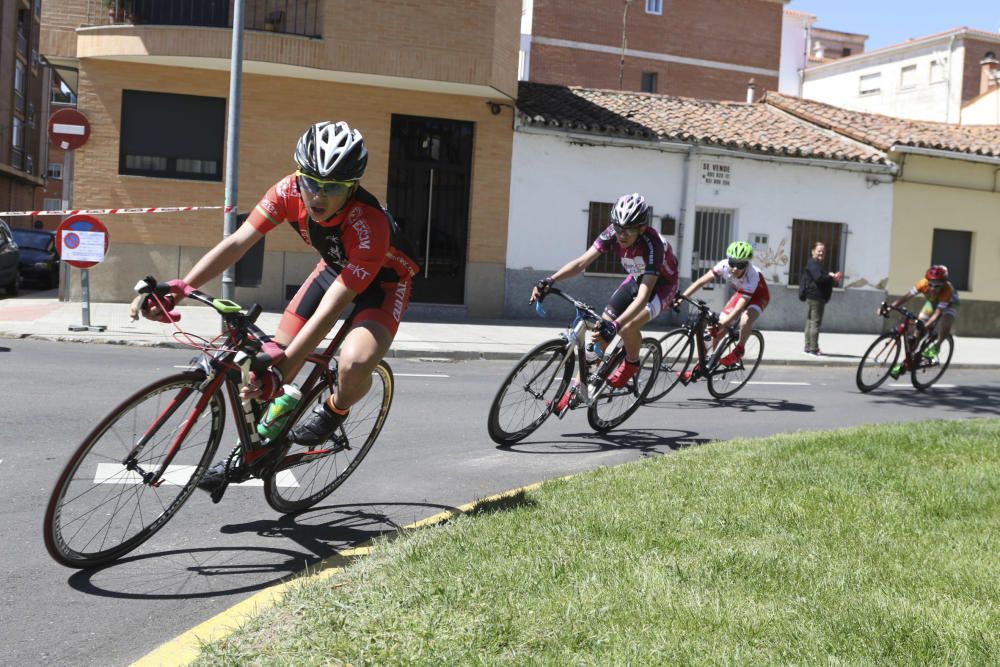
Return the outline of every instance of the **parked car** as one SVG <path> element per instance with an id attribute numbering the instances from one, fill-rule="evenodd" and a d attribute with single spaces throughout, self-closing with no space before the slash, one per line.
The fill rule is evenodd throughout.
<path id="1" fill-rule="evenodd" d="M 11 230 L 14 240 L 20 251 L 20 271 L 23 281 L 31 281 L 47 289 L 57 288 L 59 284 L 60 260 L 56 251 L 55 238 L 55 232 L 46 230 L 15 228 Z"/>
<path id="2" fill-rule="evenodd" d="M 5 288 L 8 295 L 14 296 L 18 294 L 21 283 L 21 278 L 19 266 L 20 258 L 20 252 L 17 244 L 12 237 L 11 231 L 4 220 L 0 220 L 0 288 Z"/>

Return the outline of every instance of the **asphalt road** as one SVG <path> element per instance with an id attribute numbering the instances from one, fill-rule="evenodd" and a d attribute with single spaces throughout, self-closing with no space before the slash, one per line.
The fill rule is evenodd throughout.
<path id="1" fill-rule="evenodd" d="M 1000 378 L 995 371 L 948 371 L 943 386 L 921 395 L 902 382 L 866 396 L 855 390 L 852 368 L 761 367 L 753 384 L 722 404 L 712 399 L 703 383 L 677 389 L 660 402 L 642 409 L 618 430 L 602 437 L 591 432 L 583 411 L 572 412 L 563 420 L 550 419 L 534 436 L 507 451 L 496 447 L 486 435 L 485 418 L 496 388 L 514 362 L 391 360 L 398 388 L 389 420 L 376 447 L 351 479 L 321 506 L 292 519 L 277 515 L 266 505 L 259 488 L 231 488 L 221 504 L 214 505 L 199 491 L 162 531 L 122 561 L 96 571 L 74 571 L 55 564 L 44 550 L 41 533 L 43 512 L 53 483 L 84 434 L 110 408 L 141 385 L 166 374 L 192 356 L 179 350 L 0 339 L 0 483 L 5 499 L 0 548 L 4 563 L 0 625 L 1 664 L 124 665 L 250 595 L 340 550 L 471 500 L 537 481 L 735 437 L 904 420 L 1000 416 Z"/>

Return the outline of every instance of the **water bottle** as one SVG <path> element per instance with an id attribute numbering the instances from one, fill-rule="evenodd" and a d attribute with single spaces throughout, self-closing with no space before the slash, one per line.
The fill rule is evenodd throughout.
<path id="1" fill-rule="evenodd" d="M 284 393 L 273 400 L 269 405 L 266 414 L 257 426 L 257 432 L 262 437 L 272 439 L 280 433 L 288 417 L 294 410 L 301 399 L 301 393 L 299 389 L 290 383 L 283 386 Z"/>
<path id="2" fill-rule="evenodd" d="M 586 361 L 591 364 L 597 362 L 603 355 L 603 350 L 598 341 L 592 341 L 586 348 L 585 353 Z"/>

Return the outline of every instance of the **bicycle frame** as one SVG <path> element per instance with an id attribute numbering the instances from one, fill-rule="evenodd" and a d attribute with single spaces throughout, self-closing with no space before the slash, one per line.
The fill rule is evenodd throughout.
<path id="1" fill-rule="evenodd" d="M 574 306 L 576 313 L 572 323 L 560 336 L 568 342 L 567 352 L 560 362 L 560 366 L 566 363 L 569 355 L 576 355 L 578 378 L 582 381 L 576 386 L 569 390 L 574 392 L 575 406 L 583 405 L 588 407 L 593 404 L 603 378 L 605 366 L 620 342 L 620 337 L 616 337 L 607 347 L 593 373 L 589 370 L 586 355 L 586 334 L 596 325 L 600 323 L 603 319 L 592 307 L 571 297 L 555 287 L 550 287 L 549 294 L 554 294 L 564 299 Z M 536 311 L 544 318 L 547 314 L 540 301 L 536 301 Z"/>
<path id="2" fill-rule="evenodd" d="M 225 324 L 226 343 L 222 348 L 202 349 L 202 355 L 192 361 L 192 370 L 201 369 L 207 376 L 199 388 L 202 396 L 186 418 L 156 471 L 144 471 L 138 462 L 138 457 L 146 445 L 189 396 L 191 389 L 181 390 L 145 432 L 122 462 L 125 468 L 138 474 L 146 485 L 158 487 L 183 442 L 215 394 L 224 386 L 236 427 L 243 461 L 249 466 L 264 452 L 262 439 L 256 429 L 262 403 L 240 397 L 240 390 L 247 382 L 255 360 L 248 352 L 259 345 L 271 341 L 270 337 L 253 323 L 261 310 L 256 304 L 244 312 L 232 302 L 214 298 L 195 289 L 188 297 L 217 309 Z M 336 381 L 336 362 L 334 355 L 350 329 L 356 310 L 352 310 L 323 352 L 308 354 L 306 361 L 315 364 L 301 388 L 304 395 L 322 381 L 333 387 Z M 290 467 L 307 457 L 313 458 L 328 452 L 306 451 L 285 457 L 276 463 L 274 470 Z M 307 406 L 303 403 L 297 406 L 274 442 L 282 441 L 293 423 Z"/>
<path id="3" fill-rule="evenodd" d="M 915 323 L 919 321 L 919 316 L 906 308 L 898 306 L 887 305 L 887 309 L 897 311 L 903 316 L 903 320 L 893 328 L 893 333 L 894 337 L 901 340 L 906 363 L 911 367 L 915 366 L 916 356 L 916 351 L 919 346 L 919 342 L 925 338 L 937 337 L 934 328 L 924 330 L 921 336 L 911 335 L 910 329 Z"/>

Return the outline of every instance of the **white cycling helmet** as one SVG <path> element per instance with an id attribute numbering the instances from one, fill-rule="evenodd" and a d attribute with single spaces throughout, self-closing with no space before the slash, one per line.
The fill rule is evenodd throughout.
<path id="1" fill-rule="evenodd" d="M 649 223 L 649 211 L 648 206 L 644 198 L 639 193 L 632 193 L 620 197 L 615 204 L 611 212 L 610 217 L 612 223 L 620 227 L 634 227 Z"/>
<path id="2" fill-rule="evenodd" d="M 346 122 L 319 122 L 310 127 L 298 141 L 294 155 L 295 161 L 303 173 L 320 178 L 344 181 L 358 180 L 364 175 L 368 154 L 360 132 L 349 127 Z"/>

